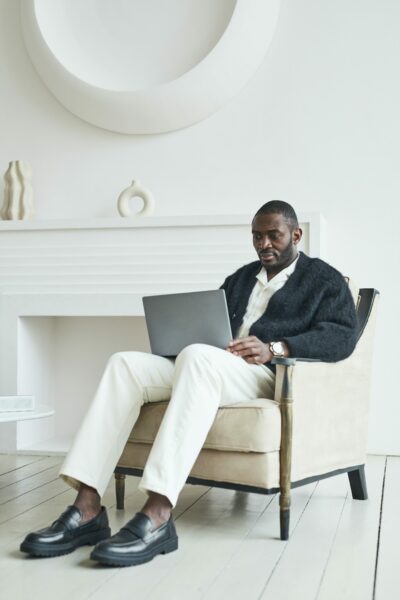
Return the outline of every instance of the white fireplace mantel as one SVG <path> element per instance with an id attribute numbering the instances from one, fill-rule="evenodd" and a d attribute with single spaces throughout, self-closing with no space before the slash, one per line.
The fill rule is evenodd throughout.
<path id="1" fill-rule="evenodd" d="M 252 247 L 249 215 L 212 216 L 202 215 L 187 217 L 154 217 L 131 219 L 97 219 L 93 220 L 0 222 L 0 395 L 34 394 L 38 403 L 53 407 L 56 415 L 39 421 L 0 425 L 0 451 L 25 450 L 43 452 L 65 452 L 95 389 L 107 358 L 115 351 L 132 349 L 149 351 L 147 333 L 143 316 L 142 295 L 212 289 L 220 286 L 226 276 L 242 265 L 256 258 Z M 310 256 L 323 256 L 323 220 L 320 214 L 307 213 L 298 215 L 305 233 L 301 248 Z"/>
<path id="2" fill-rule="evenodd" d="M 211 215 L 205 214 L 188 216 L 183 215 L 122 218 L 106 218 L 43 220 L 0 220 L 0 231 L 11 231 L 54 230 L 111 229 L 169 227 L 211 227 L 243 225 L 249 228 L 253 214 Z M 316 244 L 320 235 L 320 230 L 324 220 L 320 213 L 311 212 L 298 214 L 300 222 L 310 226 L 314 233 L 313 240 Z"/>

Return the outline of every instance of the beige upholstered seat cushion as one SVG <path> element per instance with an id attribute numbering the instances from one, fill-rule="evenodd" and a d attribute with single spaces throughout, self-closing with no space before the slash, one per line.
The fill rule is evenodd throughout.
<path id="1" fill-rule="evenodd" d="M 278 403 L 274 400 L 264 399 L 257 399 L 244 403 L 226 406 L 219 408 L 214 422 L 209 432 L 204 445 L 204 449 L 239 452 L 259 452 L 263 453 L 277 451 L 280 447 L 280 412 Z M 142 408 L 138 419 L 132 431 L 128 441 L 147 444 L 152 444 L 154 440 L 169 402 L 154 402 L 145 404 Z"/>
<path id="2" fill-rule="evenodd" d="M 206 480 L 210 480 L 258 487 L 266 489 L 279 488 L 279 451 L 266 453 L 252 452 L 228 452 L 203 449 L 200 453 L 191 471 L 190 476 Z M 118 463 L 119 467 L 130 469 L 144 469 L 152 445 L 130 442 L 126 444 Z"/>

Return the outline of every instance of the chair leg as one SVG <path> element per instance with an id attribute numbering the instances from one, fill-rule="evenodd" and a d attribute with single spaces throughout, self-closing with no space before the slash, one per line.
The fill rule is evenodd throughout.
<path id="1" fill-rule="evenodd" d="M 288 540 L 289 538 L 290 513 L 290 509 L 285 509 L 281 508 L 280 511 L 280 536 L 281 540 Z"/>
<path id="2" fill-rule="evenodd" d="M 280 508 L 280 534 L 281 540 L 289 540 L 289 534 L 290 513 L 291 497 L 291 473 L 292 449 L 293 402 L 292 379 L 293 365 L 284 366 L 284 370 L 280 400 L 281 424 L 280 472 L 280 496 L 279 500 Z"/>
<path id="3" fill-rule="evenodd" d="M 117 509 L 124 509 L 125 484 L 125 480 L 126 476 L 125 474 L 117 473 L 115 473 L 115 481 L 116 501 L 116 505 Z"/>
<path id="4" fill-rule="evenodd" d="M 353 499 L 364 500 L 368 500 L 367 486 L 366 482 L 364 464 L 357 469 L 358 470 L 349 471 L 348 476 L 352 494 Z"/>

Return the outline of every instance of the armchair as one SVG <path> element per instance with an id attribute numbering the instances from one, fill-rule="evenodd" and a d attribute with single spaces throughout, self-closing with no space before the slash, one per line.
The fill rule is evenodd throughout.
<path id="1" fill-rule="evenodd" d="M 291 489 L 324 478 L 347 472 L 353 499 L 367 500 L 367 491 L 364 468 L 366 452 L 369 387 L 372 357 L 372 344 L 378 291 L 372 289 L 361 289 L 358 296 L 357 307 L 359 334 L 357 346 L 350 357 L 335 364 L 297 358 L 275 358 L 276 370 L 275 399 L 256 399 L 249 403 L 221 407 L 186 483 L 266 494 L 280 493 L 280 534 L 282 540 L 288 540 L 289 534 Z M 127 474 L 140 477 L 168 402 L 155 402 L 144 405 L 115 470 L 117 508 L 124 509 L 124 481 Z"/>

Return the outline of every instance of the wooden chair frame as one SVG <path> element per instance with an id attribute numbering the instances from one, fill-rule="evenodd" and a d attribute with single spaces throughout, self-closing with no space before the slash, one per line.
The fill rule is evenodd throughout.
<path id="1" fill-rule="evenodd" d="M 281 439 L 279 473 L 279 488 L 264 488 L 221 481 L 210 480 L 189 476 L 186 483 L 195 484 L 269 495 L 280 493 L 279 503 L 280 507 L 280 534 L 281 540 L 287 540 L 289 536 L 291 493 L 291 489 L 343 473 L 347 472 L 353 499 L 364 500 L 368 498 L 364 464 L 354 465 L 295 481 L 291 481 L 292 450 L 293 412 L 293 390 L 292 381 L 294 366 L 299 362 L 323 362 L 319 360 L 295 358 L 276 358 L 272 361 L 278 368 L 283 368 L 282 386 L 279 399 L 281 415 Z M 357 307 L 357 312 L 359 327 L 358 340 L 362 336 L 372 310 L 378 291 L 371 288 L 360 289 Z M 124 509 L 125 483 L 126 475 L 142 476 L 143 469 L 117 466 L 115 470 L 115 478 L 117 509 Z"/>

